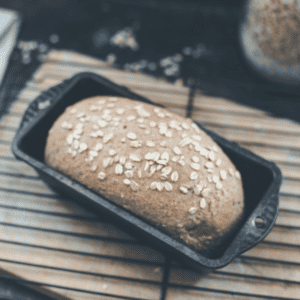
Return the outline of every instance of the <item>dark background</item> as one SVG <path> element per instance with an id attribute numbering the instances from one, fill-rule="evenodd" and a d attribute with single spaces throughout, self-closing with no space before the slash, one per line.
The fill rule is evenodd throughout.
<path id="1" fill-rule="evenodd" d="M 21 40 L 38 42 L 57 49 L 71 49 L 109 61 L 117 68 L 146 73 L 158 77 L 163 77 L 171 82 L 181 78 L 185 85 L 197 84 L 203 93 L 208 95 L 226 97 L 243 104 L 259 108 L 280 117 L 289 118 L 300 122 L 299 87 L 282 86 L 270 83 L 257 76 L 246 63 L 240 48 L 238 37 L 239 23 L 243 18 L 243 10 L 246 0 L 171 0 L 127 0 L 123 1 L 117 0 L 52 0 L 1 0 L 1 6 L 19 11 L 23 17 L 23 22 L 20 35 Z M 131 31 L 139 47 L 135 49 L 113 45 L 110 41 L 116 34 L 125 29 Z"/>

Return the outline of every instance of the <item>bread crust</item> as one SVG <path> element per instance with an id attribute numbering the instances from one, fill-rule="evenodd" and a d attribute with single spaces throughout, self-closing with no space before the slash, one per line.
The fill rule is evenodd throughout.
<path id="1" fill-rule="evenodd" d="M 71 106 L 56 120 L 48 134 L 45 150 L 45 162 L 52 167 L 135 214 L 166 232 L 176 239 L 198 250 L 208 249 L 228 233 L 241 218 L 244 210 L 244 197 L 241 176 L 233 164 L 216 143 L 190 119 L 187 119 L 152 105 L 141 103 L 121 97 L 100 96 L 82 100 Z"/>

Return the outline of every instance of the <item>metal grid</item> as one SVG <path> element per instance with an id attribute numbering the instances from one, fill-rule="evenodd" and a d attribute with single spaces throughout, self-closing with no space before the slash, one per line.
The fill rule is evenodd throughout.
<path id="1" fill-rule="evenodd" d="M 300 269 L 299 236 L 300 193 L 299 186 L 300 174 L 297 169 L 300 163 L 299 125 L 282 120 L 269 118 L 264 112 L 253 109 L 233 106 L 229 100 L 226 115 L 232 116 L 234 126 L 229 124 L 226 128 L 215 120 L 199 120 L 205 126 L 278 163 L 284 174 L 284 182 L 281 192 L 281 205 L 279 217 L 274 228 L 265 240 L 256 247 L 233 261 L 228 267 L 215 271 L 204 277 L 173 262 L 169 257 L 165 257 L 146 249 L 144 254 L 132 254 L 116 250 L 120 247 L 128 250 L 142 247 L 137 241 L 116 229 L 105 220 L 100 220 L 92 214 L 81 210 L 47 189 L 32 169 L 14 158 L 10 150 L 11 143 L 23 112 L 30 101 L 44 89 L 85 68 L 111 77 L 120 84 L 125 84 L 133 90 L 150 95 L 150 99 L 168 106 L 170 110 L 189 115 L 198 121 L 198 110 L 205 110 L 205 99 L 192 90 L 164 83 L 162 88 L 157 88 L 158 81 L 147 80 L 146 76 L 135 74 L 128 74 L 105 67 L 100 61 L 96 67 L 93 63 L 81 65 L 71 59 L 65 64 L 60 51 L 55 57 L 49 56 L 48 60 L 34 76 L 0 124 L 0 177 L 2 183 L 0 187 L 0 204 L 2 217 L 0 223 L 2 234 L 0 240 L 1 253 L 0 268 L 10 273 L 0 276 L 3 279 L 11 279 L 38 289 L 54 298 L 75 299 L 208 299 L 212 297 L 218 299 L 300 299 Z M 45 256 L 66 258 L 77 257 L 69 262 L 93 260 L 98 263 L 108 261 L 112 262 L 96 272 L 78 265 L 77 267 L 65 265 L 61 267 L 52 261 L 47 261 Z M 101 284 L 114 285 L 114 289 L 100 292 L 92 287 L 84 288 L 75 286 L 82 280 L 85 282 L 101 280 Z M 115 244 L 103 254 L 80 249 L 78 245 L 87 243 L 100 245 Z M 242 116 L 252 122 L 260 120 L 262 128 L 256 129 L 242 123 L 239 129 L 234 120 L 236 116 Z M 144 268 L 155 272 L 148 279 L 146 275 L 137 276 L 133 273 Z M 273 138 L 266 140 L 260 135 L 268 129 Z M 71 279 L 60 284 L 58 279 L 52 280 L 54 275 Z M 248 139 L 236 133 L 236 129 L 250 134 Z M 155 98 L 151 93 L 149 85 L 157 89 L 156 94 L 161 94 Z M 120 271 L 110 273 L 108 268 L 119 265 Z M 164 98 L 165 94 L 174 94 L 172 101 Z M 225 103 L 223 98 L 220 103 L 213 106 L 216 110 Z M 67 224 L 74 224 L 76 230 L 71 231 Z M 267 126 L 275 122 L 277 127 L 271 129 Z M 102 232 L 99 236 L 97 226 L 101 226 Z M 279 137 L 283 134 L 287 137 L 283 140 Z M 154 255 L 150 259 L 146 255 Z"/>

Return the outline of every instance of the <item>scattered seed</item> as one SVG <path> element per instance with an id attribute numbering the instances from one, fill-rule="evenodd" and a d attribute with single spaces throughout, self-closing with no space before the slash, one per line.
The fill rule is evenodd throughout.
<path id="1" fill-rule="evenodd" d="M 158 191 L 162 191 L 164 188 L 164 184 L 161 182 L 157 182 L 157 189 Z"/>
<path id="2" fill-rule="evenodd" d="M 147 160 L 152 160 L 153 158 L 153 154 L 149 152 L 145 155 L 144 159 L 145 158 Z"/>
<path id="3" fill-rule="evenodd" d="M 122 156 L 121 156 L 119 160 L 119 161 L 121 165 L 125 165 L 126 161 L 126 157 Z"/>
<path id="4" fill-rule="evenodd" d="M 158 152 L 154 152 L 153 155 L 153 159 L 154 161 L 158 161 L 160 157 L 160 153 Z"/>
<path id="5" fill-rule="evenodd" d="M 81 153 L 86 150 L 87 150 L 88 147 L 86 143 L 81 143 L 79 146 L 79 151 L 77 152 Z"/>
<path id="6" fill-rule="evenodd" d="M 177 155 L 181 155 L 182 153 L 180 149 L 176 146 L 176 147 L 173 148 L 174 153 Z"/>
<path id="7" fill-rule="evenodd" d="M 97 165 L 95 164 L 93 164 L 90 170 L 93 172 L 95 172 L 97 168 Z"/>
<path id="8" fill-rule="evenodd" d="M 160 158 L 163 160 L 169 161 L 169 156 L 168 152 L 163 152 Z"/>
<path id="9" fill-rule="evenodd" d="M 201 195 L 200 194 L 202 190 L 202 185 L 197 184 L 196 186 L 195 184 L 193 191 L 194 189 L 194 193 L 197 195 Z"/>
<path id="10" fill-rule="evenodd" d="M 211 161 L 215 161 L 216 157 L 215 153 L 212 151 L 210 151 L 208 155 L 208 157 Z"/>
<path id="11" fill-rule="evenodd" d="M 127 138 L 132 139 L 130 140 L 135 140 L 137 137 L 135 133 L 131 132 L 127 134 Z"/>
<path id="12" fill-rule="evenodd" d="M 121 175 L 123 172 L 123 166 L 121 164 L 117 164 L 115 167 L 115 172 L 117 175 Z"/>
<path id="13" fill-rule="evenodd" d="M 217 167 L 221 165 L 221 163 L 222 163 L 220 159 L 218 159 L 215 163 Z"/>
<path id="14" fill-rule="evenodd" d="M 61 127 L 64 129 L 70 130 L 74 127 L 73 126 L 72 124 L 65 121 L 61 124 Z"/>
<path id="15" fill-rule="evenodd" d="M 111 156 L 115 156 L 117 152 L 115 150 L 111 149 L 110 151 L 109 149 L 109 155 Z"/>
<path id="16" fill-rule="evenodd" d="M 160 164 L 156 166 L 156 171 L 158 171 L 162 169 L 163 167 L 164 166 Z"/>
<path id="17" fill-rule="evenodd" d="M 131 181 L 130 180 L 126 178 L 126 179 L 123 180 L 123 183 L 126 185 L 130 185 Z"/>
<path id="18" fill-rule="evenodd" d="M 146 144 L 146 146 L 151 147 L 155 147 L 156 144 L 155 143 L 151 141 L 147 141 Z"/>
<path id="19" fill-rule="evenodd" d="M 189 210 L 190 215 L 191 214 L 195 214 L 197 212 L 197 208 L 195 207 L 191 207 Z"/>
<path id="20" fill-rule="evenodd" d="M 184 159 L 183 161 L 182 159 L 177 162 L 182 166 L 186 165 L 185 164 Z"/>
<path id="21" fill-rule="evenodd" d="M 197 125 L 196 123 L 192 123 L 192 125 L 191 125 L 194 130 L 198 133 L 201 133 L 201 131 Z"/>
<path id="22" fill-rule="evenodd" d="M 103 180 L 106 178 L 106 174 L 103 172 L 99 172 L 98 175 L 98 179 Z"/>
<path id="23" fill-rule="evenodd" d="M 130 184 L 131 189 L 136 192 L 137 190 L 138 192 L 139 186 L 136 182 L 132 180 Z"/>
<path id="24" fill-rule="evenodd" d="M 227 177 L 226 172 L 225 170 L 221 170 L 220 172 L 220 176 L 222 180 L 226 180 Z"/>
<path id="25" fill-rule="evenodd" d="M 97 143 L 95 147 L 94 148 L 95 151 L 101 151 L 103 149 L 103 145 L 101 143 Z"/>
<path id="26" fill-rule="evenodd" d="M 156 126 L 156 122 L 152 121 L 150 123 L 150 127 L 152 127 L 152 128 Z"/>
<path id="27" fill-rule="evenodd" d="M 229 174 L 233 177 L 235 174 L 234 175 L 234 170 L 232 168 L 228 168 L 230 169 L 228 170 Z"/>
<path id="28" fill-rule="evenodd" d="M 132 170 L 126 170 L 124 173 L 127 179 L 128 178 L 132 178 L 134 174 Z"/>
<path id="29" fill-rule="evenodd" d="M 125 163 L 125 167 L 128 171 L 129 170 L 133 169 L 133 164 L 131 162 L 127 162 Z"/>
<path id="30" fill-rule="evenodd" d="M 201 141 L 202 139 L 200 135 L 192 135 L 192 138 L 197 141 Z"/>
<path id="31" fill-rule="evenodd" d="M 204 209 L 206 206 L 206 202 L 205 198 L 201 198 L 200 201 L 200 208 Z"/>
<path id="32" fill-rule="evenodd" d="M 188 192 L 188 189 L 186 187 L 182 186 L 181 185 L 180 190 L 181 192 L 185 194 L 189 193 Z"/>
<path id="33" fill-rule="evenodd" d="M 171 138 L 173 135 L 171 131 L 170 130 L 166 132 L 165 135 L 166 137 Z"/>
<path id="34" fill-rule="evenodd" d="M 192 172 L 190 175 L 190 179 L 193 180 L 199 179 L 198 178 L 198 174 L 196 172 Z"/>
<path id="35" fill-rule="evenodd" d="M 121 141 L 123 143 L 127 142 L 126 141 L 126 138 L 122 138 Z"/>
<path id="36" fill-rule="evenodd" d="M 137 118 L 135 117 L 137 116 L 131 115 L 127 117 L 127 120 L 129 121 L 133 121 Z"/>
<path id="37" fill-rule="evenodd" d="M 205 167 L 209 169 L 213 169 L 214 168 L 214 164 L 211 162 L 207 162 L 205 165 Z"/>
<path id="38" fill-rule="evenodd" d="M 200 171 L 200 164 L 196 163 L 191 163 L 190 166 L 191 168 L 198 171 L 199 169 Z"/>
<path id="39" fill-rule="evenodd" d="M 107 126 L 107 122 L 103 120 L 98 120 L 98 123 L 99 127 L 104 128 Z"/>
<path id="40" fill-rule="evenodd" d="M 190 126 L 186 123 L 182 123 L 181 125 L 183 129 L 188 130 L 190 129 Z"/>
<path id="41" fill-rule="evenodd" d="M 168 166 L 169 167 L 165 167 L 162 169 L 162 173 L 167 174 L 165 175 L 169 175 L 172 171 L 172 167 Z"/>
<path id="42" fill-rule="evenodd" d="M 171 180 L 174 182 L 178 181 L 179 177 L 178 173 L 179 172 L 175 171 L 171 174 Z"/>
<path id="43" fill-rule="evenodd" d="M 119 115 L 122 115 L 125 111 L 126 110 L 122 108 L 118 108 L 120 109 L 117 109 L 116 113 Z"/>
<path id="44" fill-rule="evenodd" d="M 157 189 L 157 182 L 155 181 L 150 184 L 150 189 L 154 190 Z"/>
<path id="45" fill-rule="evenodd" d="M 149 169 L 150 165 L 148 161 L 147 160 L 144 167 L 144 171 L 147 171 Z"/>
<path id="46" fill-rule="evenodd" d="M 138 141 L 131 141 L 130 144 L 131 147 L 136 148 L 143 146 L 142 145 L 142 143 Z"/>
<path id="47" fill-rule="evenodd" d="M 68 136 L 66 140 L 69 145 L 71 145 L 73 141 L 73 135 L 71 134 L 69 135 Z"/>
<path id="48" fill-rule="evenodd" d="M 167 142 L 166 141 L 162 141 L 160 144 L 161 147 L 166 147 L 167 146 Z"/>
<path id="49" fill-rule="evenodd" d="M 215 175 L 215 177 L 214 175 L 212 179 L 214 183 L 218 183 L 220 179 L 219 176 Z"/>
<path id="50" fill-rule="evenodd" d="M 110 134 L 106 134 L 103 138 L 103 143 L 105 143 L 105 144 L 110 141 L 113 137 L 113 133 L 108 133 Z"/>
<path id="51" fill-rule="evenodd" d="M 199 163 L 200 160 L 199 157 L 195 156 L 193 156 L 192 159 L 193 162 L 198 163 Z"/>
<path id="52" fill-rule="evenodd" d="M 162 175 L 161 173 L 160 179 L 164 181 L 168 179 L 167 174 L 163 173 Z"/>
<path id="53" fill-rule="evenodd" d="M 113 158 L 109 157 L 104 159 L 103 160 L 103 167 L 106 168 L 110 165 L 111 165 L 113 160 L 111 159 Z"/>
<path id="54" fill-rule="evenodd" d="M 96 133 L 98 137 L 103 137 L 104 135 L 103 131 L 99 130 L 97 130 Z"/>
<path id="55" fill-rule="evenodd" d="M 98 156 L 98 152 L 96 151 L 91 151 L 93 150 L 89 151 L 90 158 L 91 156 L 93 158 Z"/>
<path id="56" fill-rule="evenodd" d="M 80 144 L 78 140 L 75 140 L 73 144 L 73 147 L 76 151 L 78 149 Z"/>
<path id="57" fill-rule="evenodd" d="M 210 189 L 206 188 L 204 190 L 203 189 L 201 193 L 203 197 L 205 197 L 209 196 L 211 192 Z"/>
<path id="58" fill-rule="evenodd" d="M 91 134 L 90 132 L 90 137 L 97 138 L 98 136 L 97 132 L 92 132 Z"/>
<path id="59" fill-rule="evenodd" d="M 235 177 L 239 180 L 241 180 L 241 176 L 239 171 L 235 171 Z"/>
<path id="60" fill-rule="evenodd" d="M 170 182 L 166 181 L 165 183 L 164 181 L 164 186 L 165 190 L 169 192 L 173 190 L 173 186 Z"/>
<path id="61" fill-rule="evenodd" d="M 217 189 L 221 189 L 223 186 L 221 182 L 217 182 L 219 183 L 216 183 L 216 187 Z"/>
<path id="62" fill-rule="evenodd" d="M 133 161 L 138 162 L 142 161 L 141 160 L 140 156 L 139 156 L 135 154 L 130 154 L 129 158 Z"/>

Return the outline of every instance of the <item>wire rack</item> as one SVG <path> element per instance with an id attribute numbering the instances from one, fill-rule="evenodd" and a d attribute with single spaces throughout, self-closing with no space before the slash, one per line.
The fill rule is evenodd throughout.
<path id="1" fill-rule="evenodd" d="M 173 84 L 141 74 L 126 72 L 114 69 L 99 60 L 66 51 L 51 51 L 0 122 L 0 233 L 0 278 L 12 280 L 35 289 L 55 299 L 190 299 L 300 299 L 300 170 L 300 125 L 292 121 L 268 116 L 265 112 L 235 103 L 227 99 L 205 96 L 195 90 L 182 86 L 180 82 Z M 23 113 L 30 102 L 44 90 L 81 71 L 90 71 L 104 76 L 156 102 L 165 105 L 168 109 L 181 115 L 188 115 L 208 128 L 264 157 L 277 163 L 283 172 L 284 179 L 280 195 L 280 213 L 275 226 L 269 235 L 259 245 L 237 258 L 225 268 L 213 272 L 205 276 L 176 263 L 169 257 L 141 244 L 127 233 L 113 225 L 113 220 L 103 220 L 50 190 L 29 166 L 16 160 L 10 150 L 12 141 Z"/>

